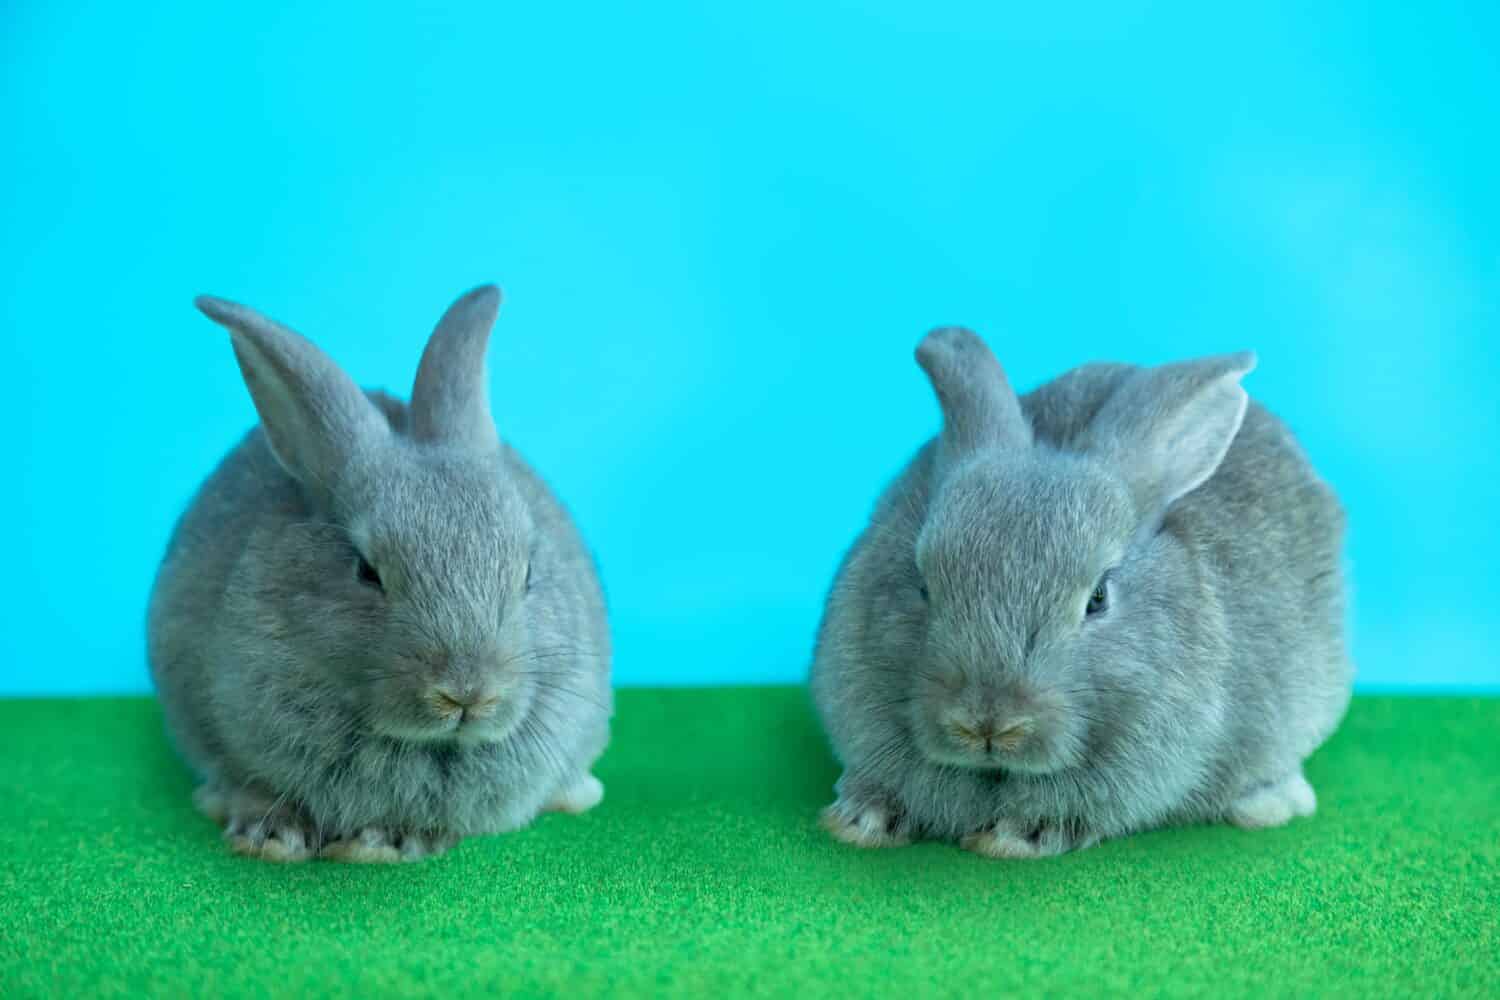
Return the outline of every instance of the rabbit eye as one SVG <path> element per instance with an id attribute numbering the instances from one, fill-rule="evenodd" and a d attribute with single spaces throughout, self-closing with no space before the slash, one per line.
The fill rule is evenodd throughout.
<path id="1" fill-rule="evenodd" d="M 1105 581 L 1101 580 L 1090 595 L 1086 608 L 1086 615 L 1093 616 L 1100 614 L 1107 608 L 1108 600 L 1107 589 Z"/>
<path id="2" fill-rule="evenodd" d="M 383 584 L 379 575 L 373 566 L 362 556 L 357 556 L 356 573 L 359 582 L 383 592 Z"/>

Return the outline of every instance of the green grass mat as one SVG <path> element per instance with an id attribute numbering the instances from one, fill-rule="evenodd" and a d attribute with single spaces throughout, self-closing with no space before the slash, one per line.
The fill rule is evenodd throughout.
<path id="1" fill-rule="evenodd" d="M 0 996 L 319 995 L 397 996 L 416 993 L 790 995 L 1222 992 L 1371 995 L 1495 995 L 1500 985 L 1500 699 L 1358 698 L 1342 731 L 1308 766 L 1322 803 L 1317 817 L 1268 833 L 1209 827 L 1151 833 L 1044 862 L 984 861 L 942 844 L 866 853 L 830 842 L 814 823 L 836 773 L 800 689 L 622 691 L 614 743 L 598 770 L 608 789 L 603 806 L 585 817 L 547 816 L 522 833 L 465 842 L 446 857 L 416 865 L 362 867 L 323 862 L 281 867 L 232 857 L 189 802 L 189 778 L 167 749 L 154 703 L 138 699 L 0 702 L 0 911 Z"/>

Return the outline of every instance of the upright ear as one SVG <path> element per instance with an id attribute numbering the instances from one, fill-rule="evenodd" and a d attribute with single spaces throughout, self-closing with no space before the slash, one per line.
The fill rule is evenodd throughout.
<path id="1" fill-rule="evenodd" d="M 938 399 L 944 422 L 940 443 L 939 464 L 944 465 L 976 451 L 992 448 L 1027 448 L 1032 442 L 1032 433 L 1003 369 L 987 346 L 974 332 L 957 326 L 934 330 L 923 339 L 916 351 L 916 360 L 928 376 Z"/>
<path id="2" fill-rule="evenodd" d="M 410 401 L 411 433 L 416 440 L 451 443 L 483 452 L 498 447 L 498 436 L 489 406 L 486 363 L 486 346 L 502 300 L 498 287 L 486 284 L 467 293 L 449 307 L 432 334 L 422 356 Z"/>
<path id="3" fill-rule="evenodd" d="M 287 472 L 306 486 L 328 491 L 353 456 L 362 447 L 389 436 L 389 424 L 356 384 L 325 354 L 302 336 L 245 306 L 209 296 L 199 296 L 194 303 L 206 315 L 229 330 L 234 352 L 274 455 Z"/>
<path id="4" fill-rule="evenodd" d="M 1158 366 L 1135 373 L 1106 401 L 1089 427 L 1085 448 L 1111 464 L 1126 481 L 1141 511 L 1160 511 L 1207 480 L 1219 466 L 1241 426 L 1249 400 L 1239 381 L 1256 366 L 1256 355 L 1247 351 Z"/>

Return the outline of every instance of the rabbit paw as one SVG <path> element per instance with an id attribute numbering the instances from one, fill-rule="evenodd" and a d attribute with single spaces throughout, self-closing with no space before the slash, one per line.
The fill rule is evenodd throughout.
<path id="1" fill-rule="evenodd" d="M 1275 827 L 1289 823 L 1293 818 L 1312 815 L 1316 809 L 1316 794 L 1299 770 L 1277 781 L 1255 787 L 1231 804 L 1227 813 L 1228 821 L 1241 828 L 1256 829 Z"/>
<path id="2" fill-rule="evenodd" d="M 1078 821 L 1035 821 L 1027 823 L 1013 820 L 1000 820 L 988 827 L 963 837 L 960 842 L 961 848 L 986 857 L 1009 859 L 1030 859 L 1060 855 L 1094 843 Z"/>
<path id="3" fill-rule="evenodd" d="M 247 790 L 227 790 L 217 785 L 204 785 L 194 792 L 194 804 L 206 815 L 223 826 L 225 839 L 235 853 L 274 862 L 297 862 L 311 859 L 317 851 L 317 839 L 311 824 L 300 810 L 280 800 Z"/>
<path id="4" fill-rule="evenodd" d="M 905 809 L 891 797 L 880 794 L 853 794 L 842 790 L 835 802 L 824 808 L 820 814 L 820 826 L 838 841 L 858 847 L 875 848 L 903 846 L 911 842 L 911 832 Z"/>
<path id="5" fill-rule="evenodd" d="M 417 861 L 444 853 L 458 842 L 458 836 L 444 833 L 396 832 L 373 826 L 364 828 L 351 835 L 334 840 L 325 845 L 320 853 L 323 858 L 351 863 L 364 863 L 373 864 Z"/>
<path id="6" fill-rule="evenodd" d="M 602 801 L 604 790 L 602 783 L 592 774 L 585 774 L 559 790 L 543 808 L 542 812 L 561 812 L 573 814 L 580 814 L 593 808 Z"/>

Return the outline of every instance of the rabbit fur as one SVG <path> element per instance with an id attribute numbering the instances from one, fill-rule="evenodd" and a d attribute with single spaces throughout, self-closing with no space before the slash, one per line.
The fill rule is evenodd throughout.
<path id="1" fill-rule="evenodd" d="M 882 493 L 867 526 L 844 558 L 828 596 L 810 674 L 814 701 L 843 771 L 822 823 L 836 838 L 862 846 L 888 846 L 923 838 L 953 841 L 987 856 L 1027 858 L 1052 855 L 1161 825 L 1226 821 L 1250 828 L 1279 825 L 1316 808 L 1301 764 L 1338 726 L 1349 701 L 1353 670 L 1344 642 L 1343 509 L 1282 422 L 1248 397 L 1239 382 L 1256 364 L 1248 351 L 1143 369 L 1121 364 L 1086 364 L 1018 398 L 988 347 L 971 331 L 948 327 L 927 335 L 916 352 L 942 407 L 943 427 Z"/>
<path id="2" fill-rule="evenodd" d="M 580 811 L 598 802 L 603 788 L 589 770 L 607 743 L 612 709 L 609 633 L 596 567 L 569 515 L 539 476 L 499 437 L 489 408 L 484 354 L 501 296 L 487 285 L 460 298 L 441 318 L 423 354 L 409 404 L 381 392 L 364 392 L 310 341 L 246 307 L 204 296 L 196 304 L 225 329 L 261 420 L 207 479 L 176 526 L 153 590 L 148 615 L 148 652 L 153 678 L 173 740 L 202 781 L 195 801 L 224 827 L 234 850 L 271 860 L 300 860 L 318 855 L 356 861 L 415 859 L 446 849 L 462 837 L 516 829 L 545 809 Z"/>

